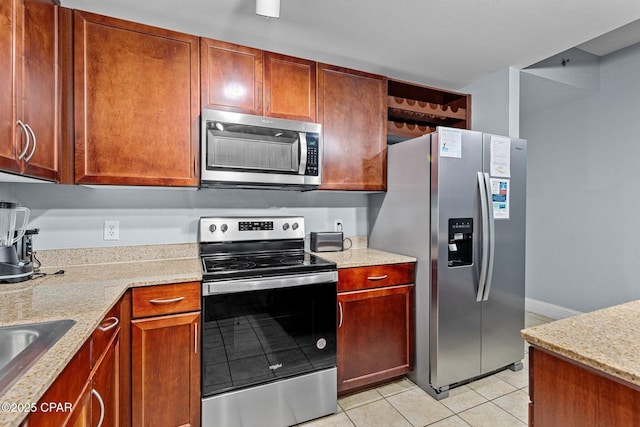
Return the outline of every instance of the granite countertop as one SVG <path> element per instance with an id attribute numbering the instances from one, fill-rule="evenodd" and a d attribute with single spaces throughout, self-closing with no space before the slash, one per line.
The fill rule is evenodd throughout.
<path id="1" fill-rule="evenodd" d="M 577 362 L 631 384 L 636 387 L 640 386 L 640 359 L 638 355 L 640 351 L 640 300 L 556 321 L 546 324 L 526 329 L 521 332 L 522 337 L 531 344 Z"/>
<path id="2" fill-rule="evenodd" d="M 22 376 L 0 399 L 1 404 L 36 403 L 42 396 L 89 337 L 106 314 L 130 287 L 134 287 L 195 281 L 202 280 L 199 258 L 170 260 L 155 260 L 96 265 L 64 266 L 64 274 L 52 275 L 15 284 L 0 284 L 0 326 L 64 319 L 72 319 L 76 321 L 74 326 Z M 5 427 L 18 426 L 27 414 L 7 411 L 0 409 L 0 425 Z M 42 272 L 53 274 L 59 267 L 43 268 Z"/>
<path id="3" fill-rule="evenodd" d="M 375 249 L 370 249 L 366 248 L 357 248 L 336 252 L 312 252 L 316 255 L 320 257 L 336 263 L 338 268 L 362 267 L 377 265 L 416 262 L 415 258 L 407 256 L 395 254 Z"/>

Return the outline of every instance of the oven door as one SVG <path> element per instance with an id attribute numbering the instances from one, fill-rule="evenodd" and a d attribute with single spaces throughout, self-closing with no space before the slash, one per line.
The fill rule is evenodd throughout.
<path id="1" fill-rule="evenodd" d="M 337 272 L 327 272 L 323 274 L 310 274 L 250 280 L 237 280 L 203 283 L 202 387 L 203 397 L 275 381 L 336 366 L 336 316 Z"/>

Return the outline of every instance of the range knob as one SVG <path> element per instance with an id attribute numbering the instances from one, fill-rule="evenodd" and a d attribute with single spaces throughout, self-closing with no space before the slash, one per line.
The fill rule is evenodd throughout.
<path id="1" fill-rule="evenodd" d="M 284 229 L 282 230 L 287 230 L 289 229 L 289 225 L 288 223 L 284 223 L 282 227 Z"/>
<path id="2" fill-rule="evenodd" d="M 293 230 L 297 230 L 299 226 L 297 222 L 296 222 L 292 224 L 292 228 Z"/>
<path id="3" fill-rule="evenodd" d="M 212 233 L 216 231 L 217 228 L 215 224 L 211 224 L 209 227 L 210 232 L 212 232 Z"/>
<path id="4" fill-rule="evenodd" d="M 223 233 L 227 231 L 228 229 L 228 228 L 227 224 L 222 224 L 221 226 L 221 230 Z"/>

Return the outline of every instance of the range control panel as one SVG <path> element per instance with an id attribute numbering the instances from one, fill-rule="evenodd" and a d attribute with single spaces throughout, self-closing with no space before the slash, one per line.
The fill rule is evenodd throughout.
<path id="1" fill-rule="evenodd" d="M 239 241 L 264 240 L 297 239 L 304 239 L 305 235 L 304 221 L 304 217 L 201 217 L 199 224 L 199 242 L 204 243 Z"/>

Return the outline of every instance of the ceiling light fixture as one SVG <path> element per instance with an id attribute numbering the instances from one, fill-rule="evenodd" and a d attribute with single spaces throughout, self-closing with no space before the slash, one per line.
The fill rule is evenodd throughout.
<path id="1" fill-rule="evenodd" d="M 279 18 L 280 14 L 280 0 L 256 0 L 256 14 L 264 16 L 268 18 L 271 17 L 275 18 Z"/>

